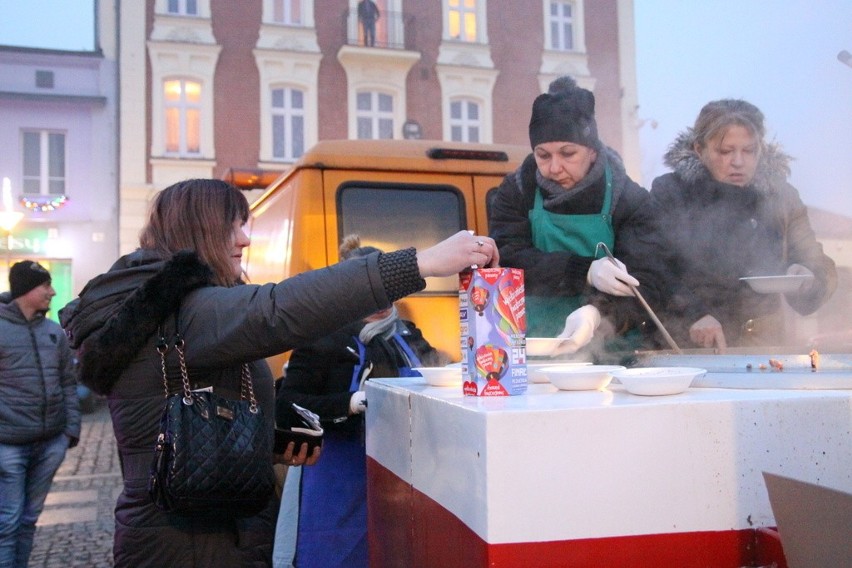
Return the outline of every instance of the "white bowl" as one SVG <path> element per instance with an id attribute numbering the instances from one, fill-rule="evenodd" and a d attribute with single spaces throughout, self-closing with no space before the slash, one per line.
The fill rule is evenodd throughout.
<path id="1" fill-rule="evenodd" d="M 574 361 L 554 361 L 543 363 L 530 363 L 528 360 L 526 364 L 528 378 L 530 383 L 548 383 L 550 382 L 545 374 L 541 373 L 541 369 L 545 367 L 557 366 L 574 367 L 579 367 L 592 365 L 592 362 Z"/>
<path id="2" fill-rule="evenodd" d="M 584 366 L 572 365 L 552 365 L 541 368 L 538 372 L 544 374 L 550 382 L 560 390 L 602 390 L 612 381 L 613 372 L 626 369 L 622 366 L 604 365 L 588 365 Z"/>
<path id="3" fill-rule="evenodd" d="M 764 276 L 742 277 L 738 280 L 746 282 L 755 292 L 764 294 L 783 293 L 789 293 L 796 292 L 806 282 L 813 279 L 814 275 L 778 275 L 776 276 Z"/>
<path id="4" fill-rule="evenodd" d="M 632 394 L 649 396 L 678 394 L 687 390 L 695 378 L 706 374 L 706 369 L 689 367 L 648 367 L 646 368 L 635 368 L 618 371 L 613 373 L 614 377 Z"/>
<path id="5" fill-rule="evenodd" d="M 565 339 L 561 338 L 540 338 L 526 337 L 526 353 L 527 357 L 551 357 L 556 349 Z"/>
<path id="6" fill-rule="evenodd" d="M 427 383 L 432 386 L 460 386 L 462 383 L 462 374 L 460 364 L 459 366 L 437 367 L 415 367 L 412 370 L 420 373 L 425 379 Z"/>

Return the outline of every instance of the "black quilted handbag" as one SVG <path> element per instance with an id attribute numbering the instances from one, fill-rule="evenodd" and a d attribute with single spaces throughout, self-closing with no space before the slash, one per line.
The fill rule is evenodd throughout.
<path id="1" fill-rule="evenodd" d="M 169 348 L 163 337 L 157 348 L 161 355 L 166 401 L 161 420 L 148 487 L 151 498 L 158 508 L 171 513 L 190 516 L 216 514 L 238 517 L 255 515 L 267 506 L 274 493 L 274 474 L 272 466 L 272 434 L 255 399 L 248 364 L 241 367 L 241 400 L 231 400 L 206 391 L 191 391 L 184 356 L 184 341 L 178 334 L 174 346 L 179 358 L 183 392 L 168 395 L 165 355 Z"/>

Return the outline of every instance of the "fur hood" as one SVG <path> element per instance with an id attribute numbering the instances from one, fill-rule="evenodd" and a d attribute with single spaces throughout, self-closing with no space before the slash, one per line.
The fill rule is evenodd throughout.
<path id="1" fill-rule="evenodd" d="M 167 261 L 152 257 L 150 253 L 138 251 L 120 260 L 111 270 L 90 282 L 78 298 L 61 311 L 60 318 L 73 346 L 78 348 L 81 381 L 99 394 L 108 394 L 119 376 L 165 319 L 176 311 L 184 297 L 193 290 L 211 283 L 212 271 L 192 252 L 179 252 Z"/>
<path id="2" fill-rule="evenodd" d="M 664 155 L 664 164 L 671 168 L 676 176 L 688 185 L 693 185 L 713 180 L 711 174 L 701 161 L 693 149 L 695 138 L 692 127 L 680 133 Z M 785 183 L 790 174 L 790 163 L 793 158 L 781 150 L 780 146 L 775 143 L 767 143 L 760 158 L 752 185 L 759 192 L 769 194 L 780 184 Z"/>

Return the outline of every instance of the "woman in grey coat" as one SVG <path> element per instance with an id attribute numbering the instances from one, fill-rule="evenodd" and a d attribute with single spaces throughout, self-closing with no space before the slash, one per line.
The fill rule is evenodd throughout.
<path id="1" fill-rule="evenodd" d="M 62 313 L 63 324 L 80 353 L 82 379 L 96 391 L 107 394 L 125 484 L 116 506 L 114 557 L 116 567 L 178 567 L 271 566 L 276 503 L 254 517 L 184 517 L 162 511 L 153 504 L 146 487 L 164 399 L 163 378 L 156 346 L 159 326 L 167 336 L 173 336 L 178 305 L 180 331 L 186 343 L 186 360 L 193 389 L 209 388 L 228 398 L 240 398 L 240 365 L 249 363 L 256 397 L 272 434 L 274 397 L 272 376 L 264 358 L 307 344 L 369 314 L 390 307 L 395 300 L 426 287 L 423 277 L 452 275 L 475 263 L 486 267 L 500 260 L 493 240 L 463 231 L 428 249 L 377 253 L 300 275 L 275 284 L 242 285 L 241 256 L 249 240 L 242 228 L 249 218 L 248 204 L 240 191 L 220 180 L 188 180 L 166 188 L 155 198 L 148 223 L 141 236 L 139 250 L 119 259 L 107 273 L 94 278 Z M 290 447 L 282 458 L 293 465 L 308 464 L 305 445 L 297 455 Z M 179 390 L 179 379 L 169 390 Z"/>
<path id="2" fill-rule="evenodd" d="M 785 294 L 788 304 L 801 314 L 810 314 L 826 302 L 837 286 L 835 263 L 825 255 L 809 223 L 807 211 L 796 189 L 787 182 L 790 158 L 777 145 L 765 142 L 764 116 L 758 108 L 744 100 L 726 99 L 710 102 L 701 109 L 694 126 L 677 137 L 663 159 L 673 171 L 654 180 L 651 193 L 674 255 L 675 287 L 669 297 L 666 316 L 677 339 L 703 347 L 778 345 L 785 341 L 780 294 L 761 294 L 751 289 L 741 277 L 780 275 L 802 275 L 803 285 Z"/>

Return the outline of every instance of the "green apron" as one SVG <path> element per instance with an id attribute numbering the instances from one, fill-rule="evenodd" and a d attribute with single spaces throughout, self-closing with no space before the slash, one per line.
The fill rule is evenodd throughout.
<path id="1" fill-rule="evenodd" d="M 567 251 L 580 256 L 596 257 L 597 242 L 603 242 L 612 250 L 614 246 L 614 232 L 610 212 L 612 197 L 612 174 L 608 163 L 605 167 L 605 189 L 603 205 L 600 213 L 573 215 L 552 213 L 544 209 L 541 189 L 537 187 L 534 206 L 529 213 L 533 243 L 536 248 L 546 252 L 562 252 Z M 585 304 L 583 296 L 537 296 L 527 295 L 525 299 L 528 337 L 555 337 L 565 328 L 565 320 L 568 314 Z"/>

